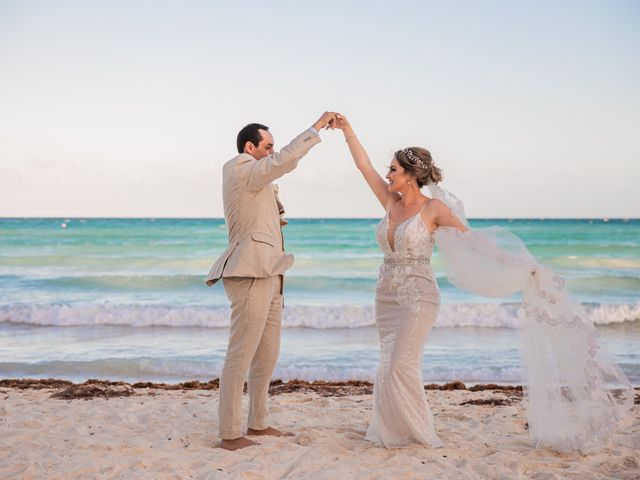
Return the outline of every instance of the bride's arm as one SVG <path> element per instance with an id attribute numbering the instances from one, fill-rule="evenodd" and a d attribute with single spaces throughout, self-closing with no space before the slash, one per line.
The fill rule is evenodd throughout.
<path id="1" fill-rule="evenodd" d="M 429 203 L 432 215 L 432 231 L 440 227 L 451 227 L 456 228 L 463 233 L 469 229 L 455 216 L 447 205 L 441 201 L 433 198 Z"/>
<path id="2" fill-rule="evenodd" d="M 353 129 L 344 115 L 338 115 L 336 118 L 335 127 L 342 129 L 351 154 L 357 167 L 382 206 L 386 209 L 391 200 L 396 200 L 397 194 L 388 192 L 388 184 L 380 174 L 374 168 L 365 149 L 359 141 Z"/>

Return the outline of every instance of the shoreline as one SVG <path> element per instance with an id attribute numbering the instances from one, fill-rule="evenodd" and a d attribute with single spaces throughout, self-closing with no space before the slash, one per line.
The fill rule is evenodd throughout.
<path id="1" fill-rule="evenodd" d="M 67 380 L 52 378 L 24 379 L 0 379 L 0 389 L 32 390 L 55 389 L 60 390 L 53 397 L 68 399 L 125 396 L 136 394 L 135 389 L 145 389 L 170 391 L 209 390 L 217 391 L 219 387 L 219 378 L 206 381 L 193 380 L 176 383 L 152 382 L 133 382 L 92 379 L 77 383 Z M 292 393 L 314 393 L 323 397 L 340 397 L 372 394 L 373 382 L 357 380 L 337 381 L 308 381 L 295 379 L 287 381 L 276 379 L 270 382 L 269 391 L 270 396 Z M 523 397 L 523 385 L 518 385 L 491 383 L 480 383 L 468 386 L 461 381 L 457 380 L 445 383 L 430 383 L 424 385 L 425 391 L 433 391 L 498 392 L 508 396 L 510 401 L 520 401 Z M 640 386 L 634 386 L 635 396 L 634 404 L 640 404 Z"/>
<path id="2" fill-rule="evenodd" d="M 92 385 L 104 387 L 122 386 L 136 389 L 147 388 L 162 390 L 219 390 L 219 378 L 215 378 L 208 381 L 192 380 L 174 383 L 144 381 L 132 382 L 117 380 L 89 379 L 83 382 L 75 382 L 68 380 L 56 378 L 20 378 L 18 379 L 0 379 L 0 388 L 29 389 L 64 388 L 75 388 Z M 310 381 L 295 379 L 290 380 L 274 379 L 270 382 L 269 395 L 275 395 L 300 391 L 311 391 L 322 394 L 333 393 L 337 396 L 372 394 L 373 382 L 361 380 L 327 381 L 321 380 Z M 461 390 L 476 391 L 493 390 L 522 393 L 522 386 L 496 383 L 474 384 L 468 387 L 463 381 L 456 380 L 449 382 L 424 384 L 425 390 Z"/>

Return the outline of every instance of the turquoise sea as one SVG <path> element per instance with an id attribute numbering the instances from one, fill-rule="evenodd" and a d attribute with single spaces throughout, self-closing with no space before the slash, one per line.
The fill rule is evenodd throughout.
<path id="1" fill-rule="evenodd" d="M 226 230 L 223 219 L 0 219 L 0 378 L 55 377 L 79 381 L 90 378 L 172 381 L 216 378 L 221 370 L 227 340 L 228 308 L 221 283 L 209 288 L 202 283 L 212 263 L 226 247 Z M 373 301 L 377 270 L 382 258 L 375 241 L 376 219 L 292 219 L 284 230 L 287 248 L 297 259 L 287 278 L 282 349 L 275 379 L 373 379 L 379 348 L 374 324 Z M 640 383 L 640 220 L 594 219 L 564 220 L 532 219 L 497 220 L 479 219 L 470 222 L 475 229 L 499 224 L 521 237 L 539 261 L 563 274 L 575 297 L 584 304 L 600 332 L 600 341 L 607 346 L 635 385 Z M 519 383 L 518 298 L 489 299 L 463 293 L 447 282 L 436 254 L 432 263 L 441 289 L 443 308 L 429 339 L 422 359 L 425 382 L 461 381 Z"/>

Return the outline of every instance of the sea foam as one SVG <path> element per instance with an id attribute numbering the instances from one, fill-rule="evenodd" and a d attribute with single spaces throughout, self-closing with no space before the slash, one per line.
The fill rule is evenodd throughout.
<path id="1" fill-rule="evenodd" d="M 98 304 L 46 304 L 42 305 L 26 304 L 0 305 L 0 321 L 24 324 L 58 326 L 99 325 L 115 325 L 137 327 L 190 327 L 223 328 L 228 327 L 230 310 L 226 307 L 183 306 L 125 305 L 102 303 Z M 375 325 L 375 314 L 373 306 L 344 305 L 340 306 L 286 305 L 283 316 L 283 328 L 298 328 L 303 327 L 320 329 L 355 328 Z M 514 303 L 498 304 L 443 304 L 435 327 L 449 327 L 514 328 L 520 326 L 519 304 Z M 596 326 L 640 320 L 640 304 L 629 305 L 625 304 L 589 304 L 584 307 Z"/>

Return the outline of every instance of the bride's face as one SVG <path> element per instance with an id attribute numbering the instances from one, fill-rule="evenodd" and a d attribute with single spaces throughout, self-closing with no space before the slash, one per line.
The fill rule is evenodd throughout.
<path id="1" fill-rule="evenodd" d="M 413 180 L 413 177 L 407 174 L 405 170 L 399 163 L 395 157 L 394 157 L 389 168 L 386 178 L 389 184 L 388 191 L 391 192 L 401 192 L 405 190 Z"/>

